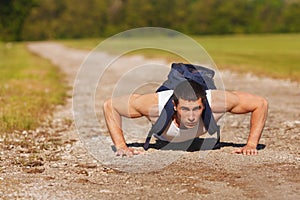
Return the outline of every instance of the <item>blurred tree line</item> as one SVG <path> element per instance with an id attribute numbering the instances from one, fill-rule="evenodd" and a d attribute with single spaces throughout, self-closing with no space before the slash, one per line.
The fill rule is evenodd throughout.
<path id="1" fill-rule="evenodd" d="M 189 34 L 199 35 L 200 34 L 238 34 L 261 33 L 279 33 L 300 32 L 300 0 L 84 0 L 0 0 L 0 40 L 37 40 L 91 37 L 108 36 L 118 32 L 133 28 L 147 26 L 155 26 L 174 29 Z"/>

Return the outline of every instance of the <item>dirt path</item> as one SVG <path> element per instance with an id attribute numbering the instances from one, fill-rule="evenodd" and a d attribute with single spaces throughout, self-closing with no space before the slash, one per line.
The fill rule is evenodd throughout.
<path id="1" fill-rule="evenodd" d="M 218 150 L 189 152 L 181 151 L 160 151 L 152 149 L 145 155 L 135 158 L 115 158 L 111 149 L 107 150 L 106 145 L 111 144 L 106 135 L 107 133 L 101 112 L 101 106 L 105 98 L 110 96 L 113 88 L 112 83 L 120 78 L 125 72 L 113 67 L 107 70 L 95 67 L 103 73 L 100 83 L 108 87 L 95 88 L 83 81 L 95 81 L 100 72 L 93 70 L 88 70 L 83 78 L 77 77 L 76 82 L 80 87 L 73 94 L 70 89 L 70 97 L 65 106 L 58 107 L 56 112 L 43 126 L 36 130 L 21 133 L 17 132 L 12 133 L 12 138 L 0 139 L 0 198 L 5 199 L 152 199 L 292 199 L 300 199 L 300 153 L 299 149 L 300 107 L 299 101 L 300 89 L 299 85 L 291 82 L 266 78 L 259 78 L 248 74 L 242 75 L 224 71 L 222 75 L 226 89 L 243 90 L 265 96 L 269 101 L 270 106 L 268 120 L 260 144 L 261 149 L 258 156 L 249 157 L 229 153 L 237 146 L 245 143 L 249 128 L 249 115 L 243 116 L 227 115 L 222 130 L 221 140 L 225 146 Z M 60 68 L 66 75 L 68 84 L 72 87 L 80 65 L 89 52 L 67 48 L 55 43 L 32 43 L 27 46 L 32 52 L 48 59 Z M 127 57 L 120 60 L 126 72 L 135 72 L 130 66 L 137 63 L 144 63 L 145 59 L 138 57 Z M 127 142 L 143 142 L 145 134 L 129 134 Z M 109 54 L 99 53 L 96 59 L 101 63 L 111 59 Z M 96 90 L 96 102 L 90 102 L 88 97 Z M 97 121 L 94 113 L 89 112 L 91 104 L 96 106 Z M 152 61 L 158 65 L 165 65 L 164 61 Z M 75 126 L 72 113 L 79 119 Z M 72 93 L 76 107 L 72 111 Z M 119 88 L 128 87 L 121 82 Z M 148 78 L 146 73 L 145 77 L 140 77 L 141 81 Z M 22 143 L 22 139 L 30 143 L 30 145 Z M 19 141 L 13 140 L 15 134 Z M 157 167 L 157 170 L 145 170 Z M 154 77 L 160 77 L 160 72 Z M 99 144 L 104 146 L 99 149 Z"/>

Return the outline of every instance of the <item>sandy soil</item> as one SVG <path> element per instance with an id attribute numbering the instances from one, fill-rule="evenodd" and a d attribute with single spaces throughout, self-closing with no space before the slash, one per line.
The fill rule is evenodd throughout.
<path id="1" fill-rule="evenodd" d="M 60 68 L 66 75 L 66 82 L 70 87 L 70 93 L 66 105 L 57 107 L 56 111 L 40 128 L 30 131 L 16 131 L 0 139 L 0 199 L 154 199 L 300 199 L 300 170 L 299 131 L 300 125 L 299 84 L 283 80 L 278 80 L 246 74 L 242 75 L 226 71 L 221 72 L 226 89 L 252 92 L 266 97 L 269 102 L 269 117 L 259 145 L 259 156 L 247 156 L 231 154 L 232 150 L 244 144 L 247 138 L 249 129 L 249 115 L 226 115 L 222 127 L 221 140 L 223 147 L 217 150 L 199 151 L 188 152 L 180 150 L 171 150 L 163 151 L 152 148 L 145 155 L 141 155 L 134 158 L 116 158 L 111 148 L 101 111 L 101 105 L 104 99 L 112 95 L 112 91 L 118 94 L 122 91 L 122 87 L 131 87 L 120 82 L 118 87 L 121 91 L 116 91 L 113 83 L 126 73 L 134 76 L 133 64 L 147 62 L 143 57 L 122 57 L 115 66 L 122 64 L 122 70 L 112 67 L 108 69 L 99 68 L 89 69 L 84 73 L 84 77 L 78 76 L 74 85 L 75 78 L 81 64 L 89 52 L 67 48 L 58 44 L 57 43 L 32 43 L 28 44 L 29 51 L 48 59 Z M 127 139 L 127 143 L 138 144 L 144 141 L 146 134 L 142 128 L 139 133 L 132 133 L 130 121 Z M 111 58 L 109 54 L 99 53 L 97 57 L 98 61 L 104 63 Z M 102 75 L 100 82 L 101 87 L 89 85 L 89 81 L 94 82 L 101 71 Z M 156 79 L 151 87 L 145 86 L 142 90 L 151 90 L 160 80 Z M 158 65 L 166 65 L 165 61 L 157 60 L 151 60 Z M 96 89 L 95 102 L 90 100 L 91 95 Z M 98 118 L 89 110 L 95 106 Z M 145 80 L 150 74 L 146 74 L 141 80 Z M 157 72 L 156 77 L 161 77 L 161 72 Z M 134 125 L 144 124 L 143 120 Z M 72 110 L 72 99 L 74 103 Z M 76 91 L 71 90 L 76 87 Z"/>

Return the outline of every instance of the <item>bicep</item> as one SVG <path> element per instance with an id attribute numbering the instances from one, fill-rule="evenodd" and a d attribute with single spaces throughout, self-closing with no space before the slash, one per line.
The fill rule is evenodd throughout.
<path id="1" fill-rule="evenodd" d="M 212 91 L 212 111 L 218 113 L 230 112 L 236 114 L 242 114 L 246 113 L 251 112 L 257 108 L 257 104 L 259 100 L 260 97 L 250 93 L 237 91 L 223 91 L 215 90 L 217 91 Z"/>
<path id="2" fill-rule="evenodd" d="M 149 116 L 151 112 L 151 109 L 157 105 L 157 94 L 153 93 L 154 94 L 144 94 L 146 95 L 135 94 L 119 97 L 113 99 L 112 102 L 114 109 L 122 116 L 131 118 L 135 118 L 145 116 Z"/>
<path id="3" fill-rule="evenodd" d="M 231 95 L 234 95 L 236 99 L 236 102 L 232 105 L 231 110 L 228 110 L 232 113 L 238 114 L 242 114 L 254 111 L 260 104 L 262 98 L 256 95 L 250 93 L 244 92 L 234 91 L 236 92 L 231 92 Z"/>

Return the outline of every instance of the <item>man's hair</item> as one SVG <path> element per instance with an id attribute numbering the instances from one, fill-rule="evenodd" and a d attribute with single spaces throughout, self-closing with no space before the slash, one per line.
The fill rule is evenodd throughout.
<path id="1" fill-rule="evenodd" d="M 176 106 L 177 106 L 180 98 L 184 100 L 193 101 L 197 101 L 200 97 L 204 105 L 206 98 L 206 92 L 204 87 L 196 82 L 192 80 L 187 80 L 180 83 L 176 86 L 174 90 L 174 94 L 173 99 Z"/>

